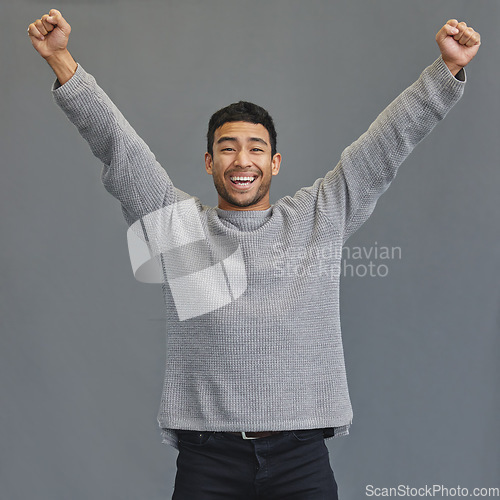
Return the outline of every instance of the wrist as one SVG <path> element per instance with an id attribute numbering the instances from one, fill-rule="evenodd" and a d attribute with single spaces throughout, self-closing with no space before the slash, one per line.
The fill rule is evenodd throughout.
<path id="1" fill-rule="evenodd" d="M 452 74 L 454 76 L 456 76 L 463 68 L 463 66 L 461 66 L 455 63 L 444 60 L 445 63 Z"/>
<path id="2" fill-rule="evenodd" d="M 67 49 L 63 49 L 65 50 L 55 52 L 48 56 L 44 58 L 50 66 L 54 72 L 61 85 L 67 82 L 74 74 L 76 70 L 78 65 L 71 55 Z"/>

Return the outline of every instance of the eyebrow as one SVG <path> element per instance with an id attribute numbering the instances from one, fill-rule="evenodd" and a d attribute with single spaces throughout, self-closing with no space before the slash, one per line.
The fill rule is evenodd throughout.
<path id="1" fill-rule="evenodd" d="M 226 141 L 233 142 L 238 142 L 238 140 L 236 137 L 226 136 L 222 136 L 224 137 L 219 138 L 217 142 L 217 144 L 219 144 Z M 250 137 L 247 142 L 256 142 L 261 143 L 267 146 L 268 146 L 267 142 L 263 139 L 259 137 Z"/>

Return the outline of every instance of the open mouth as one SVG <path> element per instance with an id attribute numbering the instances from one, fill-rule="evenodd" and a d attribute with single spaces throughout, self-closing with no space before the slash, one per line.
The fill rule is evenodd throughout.
<path id="1" fill-rule="evenodd" d="M 230 179 L 232 184 L 242 187 L 246 187 L 251 185 L 255 180 L 258 177 L 250 176 L 231 176 Z"/>

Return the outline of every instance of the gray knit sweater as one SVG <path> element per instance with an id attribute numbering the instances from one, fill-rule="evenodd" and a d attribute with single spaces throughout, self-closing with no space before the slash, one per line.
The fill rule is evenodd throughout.
<path id="1" fill-rule="evenodd" d="M 264 211 L 227 211 L 202 205 L 199 200 L 175 188 L 153 154 L 90 75 L 81 66 L 65 85 L 54 84 L 53 96 L 104 165 L 101 176 L 106 189 L 121 202 L 123 213 L 129 225 L 128 240 L 133 272 L 141 282 L 161 282 L 166 310 L 166 371 L 158 420 L 165 442 L 177 446 L 175 429 L 226 431 L 263 431 L 334 427 L 335 435 L 346 434 L 353 417 L 347 384 L 339 316 L 339 286 L 342 244 L 370 216 L 380 195 L 387 189 L 402 161 L 461 97 L 464 85 L 464 72 L 454 78 L 440 57 L 378 116 L 365 134 L 343 151 L 339 164 L 311 186 L 283 198 Z"/>

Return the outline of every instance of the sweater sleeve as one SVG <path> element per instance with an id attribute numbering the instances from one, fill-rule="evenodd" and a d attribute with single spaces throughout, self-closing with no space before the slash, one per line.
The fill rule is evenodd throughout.
<path id="1" fill-rule="evenodd" d="M 317 197 L 317 209 L 329 217 L 343 236 L 343 242 L 360 227 L 372 213 L 378 199 L 394 178 L 400 165 L 416 146 L 436 125 L 462 96 L 465 83 L 465 73 L 463 69 L 455 78 L 440 56 L 435 62 L 424 70 L 417 81 L 398 96 L 376 119 L 362 136 L 343 151 L 340 161 L 323 179 L 318 179 L 309 192 Z"/>
<path id="2" fill-rule="evenodd" d="M 94 78 L 79 65 L 76 72 L 70 80 L 63 85 L 56 81 L 53 87 L 53 98 L 90 146 L 93 153 L 103 164 L 101 177 L 106 190 L 119 200 L 126 220 L 130 224 L 144 215 L 176 201 L 179 191 L 175 189 L 169 177 L 145 143 L 137 134 L 103 90 L 98 86 Z"/>

